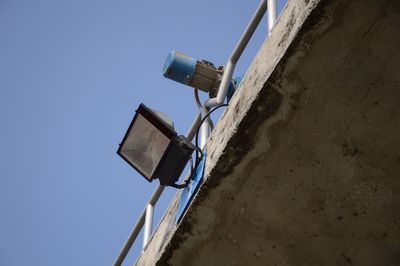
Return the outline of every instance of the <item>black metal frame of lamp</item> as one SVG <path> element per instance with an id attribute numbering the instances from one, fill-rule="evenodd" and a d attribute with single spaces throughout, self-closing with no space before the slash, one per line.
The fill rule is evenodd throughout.
<path id="1" fill-rule="evenodd" d="M 174 129 L 155 113 L 143 104 L 140 104 L 132 121 L 121 143 L 117 152 L 124 160 L 150 182 L 157 178 L 160 180 L 160 184 L 168 186 L 173 185 L 179 178 L 183 170 L 190 158 L 195 148 L 195 146 L 183 136 L 178 136 Z M 130 150 L 125 147 L 130 145 L 129 141 L 134 142 L 135 133 L 138 138 L 142 137 L 146 138 L 145 134 L 151 132 L 161 138 L 165 143 L 168 138 L 169 142 L 166 145 L 162 155 L 158 154 L 159 160 L 151 173 L 146 173 L 139 164 L 138 160 L 135 160 L 126 153 L 132 150 Z M 154 128 L 148 128 L 148 132 L 134 132 L 138 120 L 142 120 L 138 122 L 144 124 L 148 123 L 146 126 L 150 125 Z M 138 143 L 140 145 L 146 150 L 153 144 L 148 142 L 157 141 L 154 139 L 149 140 L 147 139 L 148 143 Z M 151 154 L 144 153 L 144 156 L 148 156 L 147 159 L 151 158 Z M 152 152 L 151 147 L 147 152 Z M 144 118 L 147 122 L 142 122 Z"/>

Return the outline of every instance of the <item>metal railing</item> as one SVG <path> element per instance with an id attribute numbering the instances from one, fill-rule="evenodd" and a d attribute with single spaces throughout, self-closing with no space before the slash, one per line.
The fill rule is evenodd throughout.
<path id="1" fill-rule="evenodd" d="M 268 34 L 270 35 L 276 21 L 276 0 L 262 0 L 258 6 L 256 11 L 244 32 L 232 53 L 227 62 L 218 91 L 217 97 L 206 100 L 202 106 L 200 106 L 200 110 L 186 135 L 187 139 L 191 141 L 194 137 L 201 121 L 209 111 L 212 108 L 223 103 L 227 94 L 228 89 L 236 64 L 243 52 L 265 13 L 268 9 Z M 120 266 L 123 262 L 144 225 L 144 231 L 142 249 L 145 249 L 150 239 L 152 232 L 154 207 L 164 190 L 165 186 L 159 185 L 153 193 L 145 208 L 139 218 L 136 224 L 117 257 L 114 263 L 114 266 Z M 200 147 L 203 149 L 209 136 L 210 120 L 206 119 L 201 125 L 201 132 Z"/>

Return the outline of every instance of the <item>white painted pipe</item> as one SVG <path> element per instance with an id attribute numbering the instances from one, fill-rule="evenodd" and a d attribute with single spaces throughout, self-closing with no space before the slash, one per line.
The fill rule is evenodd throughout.
<path id="1" fill-rule="evenodd" d="M 143 244 L 142 246 L 144 250 L 148 243 L 148 242 L 150 239 L 152 232 L 153 220 L 154 210 L 154 206 L 151 204 L 147 204 L 146 211 L 144 229 Z"/>
<path id="2" fill-rule="evenodd" d="M 271 35 L 271 32 L 273 28 L 275 25 L 276 21 L 277 5 L 277 1 L 275 0 L 267 0 L 268 12 L 268 34 Z"/>

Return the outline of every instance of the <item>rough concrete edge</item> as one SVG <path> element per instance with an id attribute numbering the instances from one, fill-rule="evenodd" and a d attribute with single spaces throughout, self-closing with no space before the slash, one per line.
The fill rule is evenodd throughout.
<path id="1" fill-rule="evenodd" d="M 237 142 L 243 142 L 241 134 L 247 130 L 251 124 L 256 124 L 272 116 L 279 107 L 281 95 L 273 89 L 268 91 L 264 88 L 269 87 L 268 81 L 273 80 L 275 75 L 280 75 L 282 67 L 291 53 L 302 39 L 297 37 L 317 24 L 319 15 L 330 0 L 289 0 L 278 21 L 271 35 L 264 43 L 247 72 L 238 90 L 235 94 L 209 140 L 207 145 L 208 155 L 205 172 L 205 180 L 190 206 L 181 223 L 162 230 L 161 224 L 171 224 L 171 218 L 174 222 L 179 195 L 173 200 L 166 213 L 172 216 L 165 215 L 147 248 L 138 259 L 137 265 L 146 265 L 150 264 L 167 265 L 173 251 L 178 248 L 190 234 L 192 225 L 191 217 L 195 209 L 190 207 L 198 205 L 205 200 L 210 190 L 218 185 L 224 177 L 233 171 L 235 165 L 250 151 L 253 146 L 249 140 L 244 141 L 250 145 L 242 145 L 245 149 L 237 149 Z M 254 119 L 247 119 L 250 112 L 257 111 L 258 99 L 267 97 L 268 109 Z M 253 132 L 246 132 L 245 136 L 251 135 Z M 149 253 L 153 258 L 145 258 Z M 265 92 L 263 96 L 259 94 Z"/>

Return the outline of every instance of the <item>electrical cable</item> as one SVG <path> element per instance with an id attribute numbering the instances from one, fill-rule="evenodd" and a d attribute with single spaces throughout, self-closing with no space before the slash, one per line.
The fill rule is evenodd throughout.
<path id="1" fill-rule="evenodd" d="M 199 95 L 198 90 L 199 89 L 194 88 L 194 94 L 196 103 L 199 109 L 203 108 L 202 107 L 202 106 Z"/>
<path id="2" fill-rule="evenodd" d="M 204 122 L 206 118 L 207 119 L 211 114 L 212 113 L 216 110 L 222 107 L 227 106 L 229 105 L 227 104 L 222 104 L 218 105 L 211 110 L 203 117 L 198 126 L 196 131 L 195 142 L 195 146 L 200 149 L 198 143 L 198 139 L 199 131 L 201 127 L 201 126 Z"/>
<path id="3" fill-rule="evenodd" d="M 201 101 L 199 95 L 199 90 L 195 88 L 194 89 L 194 94 L 196 103 L 199 109 L 200 109 L 200 111 L 203 106 L 201 103 Z M 212 120 L 213 119 L 208 119 L 209 121 L 210 127 L 212 131 L 214 128 L 214 124 Z"/>
<path id="4" fill-rule="evenodd" d="M 201 126 L 208 117 L 216 110 L 224 106 L 228 106 L 228 104 L 222 104 L 215 107 L 211 110 L 203 117 L 198 126 L 196 132 L 195 138 L 196 156 L 196 161 L 194 167 L 193 166 L 193 158 L 190 158 L 191 169 L 191 173 L 187 179 L 181 184 L 172 184 L 169 186 L 179 189 L 185 188 L 194 177 L 194 174 L 200 162 L 203 158 L 203 153 L 198 144 L 198 137 Z M 201 156 L 199 158 L 199 154 L 200 152 Z"/>
<path id="5" fill-rule="evenodd" d="M 228 106 L 228 104 L 221 104 L 219 105 L 218 105 L 211 110 L 204 116 L 200 122 L 196 131 L 195 139 L 196 153 L 196 158 L 195 169 L 197 169 L 199 162 L 202 158 L 203 157 L 203 153 L 198 144 L 198 139 L 199 131 L 201 127 L 201 126 L 208 117 L 216 110 L 224 106 Z M 201 158 L 199 161 L 198 158 L 199 158 L 198 154 L 199 150 L 201 154 Z"/>

